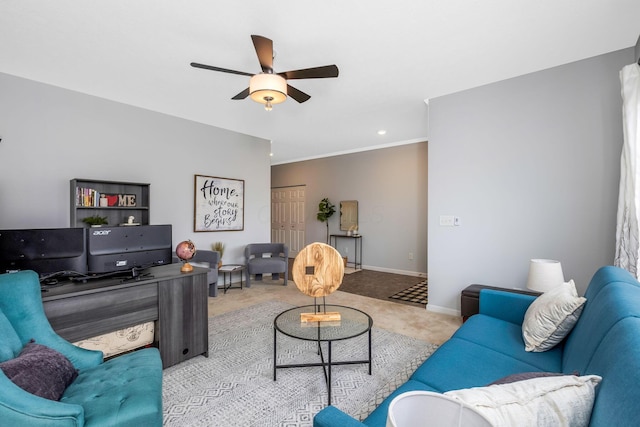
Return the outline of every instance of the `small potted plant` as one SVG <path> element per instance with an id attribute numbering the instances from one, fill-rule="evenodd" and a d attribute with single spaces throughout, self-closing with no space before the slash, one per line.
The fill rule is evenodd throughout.
<path id="1" fill-rule="evenodd" d="M 218 265 L 219 269 L 222 265 L 222 258 L 224 253 L 225 247 L 224 243 L 222 242 L 216 242 L 212 244 L 212 249 L 220 253 L 220 257 Z"/>
<path id="2" fill-rule="evenodd" d="M 98 215 L 93 215 L 82 219 L 83 222 L 87 224 L 91 227 L 99 227 L 103 225 L 108 225 L 107 217 L 102 217 Z"/>
<path id="3" fill-rule="evenodd" d="M 328 198 L 323 198 L 319 204 L 318 208 L 317 219 L 322 222 L 326 222 L 326 242 L 329 243 L 329 222 L 328 224 L 329 219 L 335 212 L 335 206 L 330 202 Z"/>

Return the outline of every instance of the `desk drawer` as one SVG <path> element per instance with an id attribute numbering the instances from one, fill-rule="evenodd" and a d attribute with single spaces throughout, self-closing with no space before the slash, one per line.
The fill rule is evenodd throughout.
<path id="1" fill-rule="evenodd" d="M 72 295 L 68 297 L 44 302 L 45 312 L 54 330 L 66 340 L 73 342 L 149 321 L 155 321 L 158 317 L 158 296 L 157 283 L 150 283 L 142 285 L 81 295 Z"/>

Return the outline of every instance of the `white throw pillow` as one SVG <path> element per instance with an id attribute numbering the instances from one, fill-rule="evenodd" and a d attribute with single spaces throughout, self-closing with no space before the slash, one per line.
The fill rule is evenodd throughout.
<path id="1" fill-rule="evenodd" d="M 483 415 L 496 427 L 516 426 L 521 427 L 566 426 L 577 427 L 588 426 L 595 397 L 595 388 L 600 382 L 602 378 L 596 375 L 579 376 L 568 375 L 552 377 L 541 377 L 512 383 L 450 391 L 443 394 L 457 399 L 472 407 Z"/>
<path id="2" fill-rule="evenodd" d="M 565 338 L 578 320 L 587 299 L 578 296 L 573 280 L 572 280 L 544 293 L 534 300 L 526 312 L 522 327 L 522 333 L 526 351 L 541 352 L 549 350 Z"/>

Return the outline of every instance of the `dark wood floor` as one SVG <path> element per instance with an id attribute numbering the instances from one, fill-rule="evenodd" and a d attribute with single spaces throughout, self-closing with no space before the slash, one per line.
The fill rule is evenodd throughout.
<path id="1" fill-rule="evenodd" d="M 413 306 L 424 307 L 424 304 L 414 303 L 388 298 L 396 293 L 424 281 L 424 278 L 413 276 L 395 274 L 370 270 L 361 270 L 351 274 L 345 274 L 339 290 L 369 297 Z M 289 271 L 291 271 L 293 259 L 290 259 L 289 266 Z"/>

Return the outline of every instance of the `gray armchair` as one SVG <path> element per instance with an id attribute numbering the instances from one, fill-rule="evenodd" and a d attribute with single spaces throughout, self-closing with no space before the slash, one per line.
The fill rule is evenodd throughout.
<path id="1" fill-rule="evenodd" d="M 209 268 L 209 271 L 207 275 L 207 279 L 209 286 L 209 296 L 213 297 L 217 297 L 218 285 L 217 283 L 218 279 L 218 264 L 220 260 L 220 253 L 216 251 L 204 250 L 197 250 L 195 255 L 189 262 L 192 266 L 197 267 Z M 174 256 L 172 262 L 177 263 L 183 262 Z"/>
<path id="2" fill-rule="evenodd" d="M 288 280 L 288 258 L 289 250 L 287 246 L 281 243 L 255 243 L 247 245 L 245 249 L 246 267 L 245 271 L 247 287 L 250 287 L 250 276 L 255 274 L 255 280 L 262 280 L 262 274 L 268 273 L 272 274 L 273 280 L 279 280 L 280 273 L 284 273 L 284 281 L 283 285 L 287 286 Z"/>

